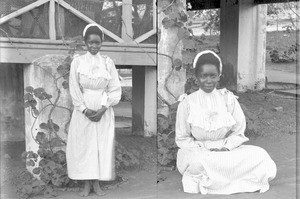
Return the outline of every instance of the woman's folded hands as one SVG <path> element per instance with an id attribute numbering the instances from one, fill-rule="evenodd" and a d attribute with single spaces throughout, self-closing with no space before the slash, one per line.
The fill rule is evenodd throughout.
<path id="1" fill-rule="evenodd" d="M 220 148 L 211 148 L 210 151 L 220 152 L 224 151 L 228 151 L 230 150 L 225 147 L 221 147 L 223 148 L 218 149 Z"/>
<path id="2" fill-rule="evenodd" d="M 85 116 L 89 119 L 94 122 L 99 122 L 101 119 L 103 115 L 107 109 L 105 106 L 102 106 L 100 110 L 99 108 L 97 111 L 91 109 L 87 109 L 84 114 L 85 114 Z"/>

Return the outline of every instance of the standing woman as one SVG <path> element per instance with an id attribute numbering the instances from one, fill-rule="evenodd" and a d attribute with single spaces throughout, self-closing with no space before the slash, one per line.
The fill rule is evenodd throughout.
<path id="1" fill-rule="evenodd" d="M 277 170 L 274 162 L 266 151 L 260 147 L 249 145 L 243 145 L 243 143 L 249 140 L 244 134 L 246 126 L 246 122 L 244 114 L 236 97 L 232 93 L 225 89 L 216 89 L 222 70 L 222 63 L 220 57 L 212 51 L 203 51 L 197 55 L 194 61 L 195 74 L 200 86 L 199 90 L 185 97 L 180 103 L 178 107 L 176 122 L 176 143 L 180 149 L 177 155 L 177 165 L 179 172 L 183 175 L 182 181 L 184 192 L 192 193 L 211 194 L 231 194 L 245 192 L 266 192 L 269 188 L 269 181 L 275 177 Z"/>
<path id="2" fill-rule="evenodd" d="M 84 180 L 84 188 L 80 195 L 84 197 L 89 195 L 91 187 L 97 195 L 105 195 L 99 184 L 99 180 L 104 181 L 114 180 L 115 176 L 114 159 L 114 131 L 115 127 L 114 114 L 112 106 L 117 105 L 121 97 L 121 88 L 117 71 L 113 62 L 109 57 L 100 54 L 100 50 L 103 40 L 103 33 L 100 27 L 96 24 L 90 24 L 85 27 L 83 34 L 84 39 L 88 52 L 85 54 L 74 58 L 71 64 L 69 84 L 74 109 L 69 129 L 67 147 L 66 151 L 67 159 L 68 177 L 74 180 Z"/>

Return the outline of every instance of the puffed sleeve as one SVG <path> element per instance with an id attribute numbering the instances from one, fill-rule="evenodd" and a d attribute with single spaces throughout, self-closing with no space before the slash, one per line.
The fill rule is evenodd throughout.
<path id="1" fill-rule="evenodd" d="M 85 104 L 84 105 L 83 95 L 80 89 L 80 87 L 78 77 L 77 70 L 79 63 L 79 62 L 78 58 L 74 58 L 74 59 L 71 64 L 69 80 L 69 89 L 73 104 L 75 108 L 76 109 L 82 112 L 83 110 L 87 108 Z"/>
<path id="2" fill-rule="evenodd" d="M 236 123 L 231 130 L 233 132 L 225 139 L 225 143 L 224 147 L 225 147 L 230 150 L 231 150 L 241 145 L 245 142 L 249 140 L 244 134 L 246 127 L 246 121 L 245 116 L 238 101 L 234 95 L 232 94 L 227 94 L 229 95 L 228 97 L 231 102 L 229 104 L 228 108 L 234 119 L 235 119 Z"/>
<path id="3" fill-rule="evenodd" d="M 112 78 L 111 80 L 110 78 L 107 88 L 107 99 L 102 101 L 102 105 L 108 107 L 118 104 L 121 98 L 122 91 L 121 90 L 121 85 L 119 80 L 119 76 L 114 63 L 108 56 L 106 62 L 108 69 Z"/>
<path id="4" fill-rule="evenodd" d="M 178 147 L 180 148 L 184 148 L 199 147 L 199 146 L 195 141 L 194 137 L 192 136 L 190 126 L 188 122 L 187 123 L 188 113 L 188 104 L 186 99 L 179 103 L 177 111 L 176 120 L 175 130 L 176 132 L 175 141 Z"/>

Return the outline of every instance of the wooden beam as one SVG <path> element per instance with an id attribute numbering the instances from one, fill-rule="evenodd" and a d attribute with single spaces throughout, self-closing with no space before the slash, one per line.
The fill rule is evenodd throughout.
<path id="1" fill-rule="evenodd" d="M 50 54 L 61 54 L 68 55 L 68 49 L 63 45 L 59 44 L 20 44 L 14 44 L 8 43 L 0 42 L 0 48 L 1 52 L 0 63 L 30 63 L 34 60 L 43 56 Z M 101 48 L 101 53 L 110 56 L 114 60 L 117 65 L 137 65 L 152 66 L 156 66 L 156 45 L 149 46 L 149 45 L 140 44 L 140 47 L 136 46 L 128 47 L 129 46 L 105 45 Z M 85 53 L 87 51 L 80 51 L 79 54 Z"/>
<path id="2" fill-rule="evenodd" d="M 73 41 L 67 40 L 66 41 L 60 40 L 39 39 L 21 38 L 11 38 L 9 39 L 4 37 L 0 37 L 0 46 L 2 42 L 3 43 L 11 43 L 11 42 L 16 45 L 23 44 L 38 44 L 52 45 L 61 45 L 73 43 Z M 102 46 L 120 47 L 133 48 L 138 48 L 138 46 L 136 43 L 123 43 L 107 42 L 103 42 Z M 156 44 L 139 44 L 140 47 L 141 45 L 141 48 L 155 48 L 156 46 Z M 82 43 L 83 45 L 85 44 L 83 43 Z"/>
<path id="3" fill-rule="evenodd" d="M 122 13 L 122 37 L 125 42 L 132 42 L 133 38 L 133 34 L 132 17 L 132 0 L 123 0 Z"/>
<path id="4" fill-rule="evenodd" d="M 211 9 L 215 9 L 220 8 L 220 0 L 208 0 L 210 1 L 206 0 L 186 0 L 187 4 L 189 4 L 193 7 L 192 8 L 187 10 L 198 10 Z"/>
<path id="5" fill-rule="evenodd" d="M 49 36 L 50 40 L 56 40 L 56 31 L 55 26 L 56 28 L 55 21 L 55 2 L 54 0 L 50 0 L 49 11 Z"/>
<path id="6" fill-rule="evenodd" d="M 257 4 L 264 4 L 279 3 L 284 3 L 293 2 L 297 2 L 300 0 L 254 0 L 254 3 Z"/>
<path id="7" fill-rule="evenodd" d="M 221 0 L 187 0 L 187 4 L 189 4 L 193 7 L 192 8 L 188 10 L 197 10 L 212 9 L 216 9 L 220 8 L 220 2 Z M 297 2 L 300 0 L 254 0 L 254 4 L 263 4 L 280 3 Z"/>
<path id="8" fill-rule="evenodd" d="M 134 46 L 130 46 L 118 45 L 120 46 L 115 45 L 111 45 L 103 43 L 101 50 L 113 52 L 124 52 L 133 53 L 137 52 L 142 53 L 156 53 L 156 45 L 142 44 Z M 14 44 L 8 43 L 2 43 L 1 41 L 0 45 L 0 49 L 14 48 L 17 49 L 25 49 L 39 51 L 40 49 L 51 50 L 69 50 L 65 45 L 61 44 L 46 44 L 26 43 L 17 43 L 19 44 L 13 43 Z M 84 52 L 86 49 L 86 47 L 82 47 L 85 49 Z"/>
<path id="9" fill-rule="evenodd" d="M 0 19 L 0 25 L 12 19 L 13 18 L 17 17 L 33 9 L 42 5 L 43 4 L 47 3 L 50 0 L 39 0 L 22 8 L 12 13 L 1 18 Z"/>
<path id="10" fill-rule="evenodd" d="M 145 40 L 152 36 L 152 35 L 156 34 L 156 29 L 154 29 L 146 33 L 135 39 L 135 42 L 140 43 Z"/>
<path id="11" fill-rule="evenodd" d="M 153 28 L 156 32 L 157 28 L 157 13 L 156 0 L 153 0 Z"/>
<path id="12" fill-rule="evenodd" d="M 89 23 L 96 23 L 96 22 L 88 17 L 82 13 L 75 9 L 70 5 L 69 4 L 62 0 L 53 0 L 58 3 L 66 9 L 68 10 L 81 19 Z M 104 33 L 115 40 L 120 43 L 121 43 L 125 41 L 110 31 L 99 24 L 99 25 L 102 29 Z"/>

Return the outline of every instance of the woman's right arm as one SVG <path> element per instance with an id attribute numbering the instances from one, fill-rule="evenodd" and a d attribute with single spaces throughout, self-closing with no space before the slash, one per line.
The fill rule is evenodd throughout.
<path id="1" fill-rule="evenodd" d="M 178 147 L 180 148 L 184 148 L 199 147 L 199 145 L 195 142 L 194 138 L 191 133 L 190 125 L 187 121 L 188 115 L 188 107 L 187 100 L 182 100 L 184 101 L 180 102 L 177 111 L 176 121 L 176 125 L 175 129 L 176 133 L 175 141 Z"/>
<path id="2" fill-rule="evenodd" d="M 69 80 L 69 87 L 70 93 L 74 107 L 81 112 L 82 112 L 87 108 L 84 103 L 83 96 L 83 95 L 80 89 L 78 77 L 77 70 L 79 63 L 79 62 L 78 58 L 74 58 L 74 59 L 71 64 Z"/>

